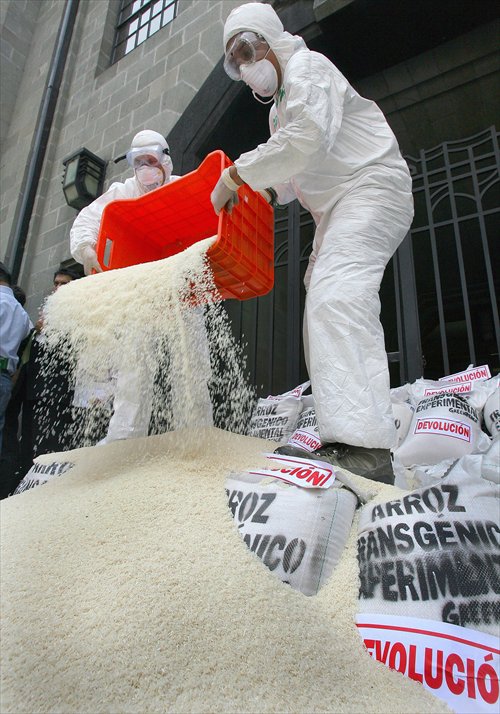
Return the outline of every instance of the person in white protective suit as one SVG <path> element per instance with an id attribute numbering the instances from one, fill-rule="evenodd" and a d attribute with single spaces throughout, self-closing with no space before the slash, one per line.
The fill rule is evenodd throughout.
<path id="1" fill-rule="evenodd" d="M 172 175 L 172 161 L 169 154 L 169 147 L 164 137 L 160 133 L 150 130 L 143 130 L 136 134 L 126 155 L 128 163 L 134 171 L 134 176 L 126 179 L 124 183 L 118 182 L 112 183 L 108 190 L 89 205 L 81 210 L 74 222 L 70 232 L 70 248 L 73 258 L 84 266 L 85 275 L 91 274 L 93 269 L 97 272 L 102 272 L 95 250 L 102 216 L 105 206 L 115 200 L 137 198 L 179 177 Z"/>
<path id="2" fill-rule="evenodd" d="M 134 176 L 126 179 L 124 183 L 116 182 L 102 195 L 80 212 L 73 224 L 70 234 L 70 247 L 73 258 L 84 265 L 85 275 L 103 271 L 97 259 L 96 246 L 101 219 L 105 206 L 114 200 L 137 198 L 177 178 L 171 175 L 172 165 L 167 142 L 160 133 L 150 130 L 143 130 L 136 134 L 126 155 L 128 163 L 134 171 Z M 147 436 L 152 407 L 154 377 L 148 365 L 151 361 L 145 358 L 144 350 L 148 347 L 143 340 L 137 347 L 138 353 L 134 364 L 118 371 L 112 382 L 90 384 L 77 370 L 75 406 L 85 406 L 94 398 L 105 398 L 114 393 L 113 412 L 106 437 L 98 443 L 102 444 L 119 439 Z"/>
<path id="3" fill-rule="evenodd" d="M 314 217 L 316 231 L 305 279 L 304 346 L 321 439 L 324 444 L 344 444 L 371 449 L 388 449 L 396 445 L 396 432 L 390 399 L 388 367 L 382 327 L 379 320 L 380 306 L 378 293 L 385 266 L 410 228 L 413 208 L 410 174 L 395 137 L 377 104 L 360 96 L 327 57 L 308 49 L 301 37 L 287 33 L 274 9 L 269 4 L 247 3 L 232 10 L 224 26 L 225 71 L 233 80 L 243 80 L 252 90 L 256 99 L 270 104 L 270 140 L 241 155 L 232 166 L 224 170 L 210 197 L 216 213 L 233 208 L 239 186 L 245 183 L 255 190 L 268 190 L 270 202 L 284 204 L 296 198 Z"/>

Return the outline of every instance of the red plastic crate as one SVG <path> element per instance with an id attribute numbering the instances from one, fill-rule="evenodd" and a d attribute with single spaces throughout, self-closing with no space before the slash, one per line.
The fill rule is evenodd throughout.
<path id="1" fill-rule="evenodd" d="M 217 235 L 217 239 L 207 253 L 216 284 L 222 297 L 243 300 L 266 294 L 272 289 L 274 281 L 274 229 L 273 210 L 261 195 L 245 184 L 238 192 L 239 202 L 230 215 L 223 211 L 217 217 L 210 200 L 210 195 L 223 169 L 232 163 L 222 151 L 214 151 L 208 155 L 196 170 L 152 192 L 135 199 L 116 200 L 106 206 L 103 213 L 97 245 L 97 256 L 104 270 L 115 269 L 166 258 L 179 252 L 199 241 Z"/>

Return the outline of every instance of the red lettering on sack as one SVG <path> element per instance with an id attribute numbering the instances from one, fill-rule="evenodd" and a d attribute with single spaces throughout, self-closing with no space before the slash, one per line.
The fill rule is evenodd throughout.
<path id="1" fill-rule="evenodd" d="M 426 388 L 424 391 L 424 396 L 430 396 L 436 394 L 447 393 L 469 393 L 472 391 L 472 387 L 471 383 L 467 383 L 463 384 L 459 383 L 457 384 L 451 385 L 439 388 Z"/>
<path id="2" fill-rule="evenodd" d="M 477 685 L 479 692 L 484 700 L 489 704 L 493 704 L 497 702 L 499 697 L 499 683 L 498 676 L 495 670 L 487 661 L 493 659 L 491 652 L 489 655 L 485 656 L 485 662 L 480 665 L 477 672 Z"/>
<path id="3" fill-rule="evenodd" d="M 383 651 L 381 646 L 382 642 L 378 639 L 375 644 L 376 644 L 375 649 L 376 659 L 386 665 L 390 647 L 390 642 L 386 642 L 385 641 Z"/>
<path id="4" fill-rule="evenodd" d="M 316 438 L 312 435 L 306 432 L 296 431 L 292 436 L 289 443 L 296 443 L 308 447 L 312 451 L 313 451 L 321 447 L 321 442 Z"/>
<path id="5" fill-rule="evenodd" d="M 464 693 L 471 699 L 476 699 L 478 693 L 482 700 L 488 704 L 497 704 L 500 694 L 500 685 L 498 675 L 494 667 L 490 663 L 493 658 L 491 652 L 484 656 L 484 660 L 477 668 L 474 660 L 470 658 L 463 659 L 459 653 L 449 653 L 446 658 L 443 650 L 425 646 L 423 661 L 423 673 L 417 672 L 417 645 L 411 645 L 407 646 L 401 642 L 382 641 L 378 639 L 364 639 L 364 644 L 371 656 L 391 669 L 406 675 L 412 679 L 426 685 L 429 689 L 439 690 L 444 684 L 451 694 L 459 696 Z"/>
<path id="6" fill-rule="evenodd" d="M 314 471 L 307 479 L 307 483 L 311 483 L 315 486 L 319 486 L 326 482 L 329 478 L 329 475 L 326 476 L 318 471 Z"/>
<path id="7" fill-rule="evenodd" d="M 465 670 L 464 664 L 462 659 L 458 654 L 452 653 L 447 658 L 445 666 L 445 679 L 449 690 L 454 694 L 459 695 L 465 690 L 465 683 L 463 679 L 454 679 L 454 669 L 455 667 L 460 674 L 464 674 Z"/>
<path id="8" fill-rule="evenodd" d="M 467 442 L 471 442 L 471 430 L 470 426 L 464 423 L 446 419 L 433 419 L 418 418 L 415 423 L 414 434 L 420 434 L 422 433 L 440 435 L 447 435 Z"/>
<path id="9" fill-rule="evenodd" d="M 392 669 L 404 674 L 406 670 L 407 658 L 407 653 L 404 644 L 400 642 L 397 642 L 392 645 L 389 657 L 388 665 L 390 669 Z M 399 658 L 399 663 L 397 666 L 396 661 Z"/>
<path id="10" fill-rule="evenodd" d="M 467 693 L 469 698 L 474 699 L 476 698 L 475 682 L 474 665 L 474 660 L 468 658 L 466 663 L 467 667 L 466 672 L 467 670 Z"/>
<path id="11" fill-rule="evenodd" d="M 410 645 L 409 659 L 408 670 L 408 676 L 412 679 L 421 683 L 423 682 L 423 674 L 416 671 L 416 657 L 417 649 L 416 645 Z"/>
<path id="12" fill-rule="evenodd" d="M 320 485 L 325 482 L 330 478 L 331 474 L 326 471 L 315 470 L 311 467 L 307 468 L 296 467 L 291 469 L 284 467 L 279 469 L 279 473 L 287 474 L 291 476 L 294 476 L 298 479 L 305 480 L 316 485 Z"/>
<path id="13" fill-rule="evenodd" d="M 492 376 L 491 375 L 488 365 L 485 365 L 480 367 L 454 375 L 451 375 L 440 379 L 439 381 L 458 382 L 465 382 L 477 380 L 488 379 Z"/>

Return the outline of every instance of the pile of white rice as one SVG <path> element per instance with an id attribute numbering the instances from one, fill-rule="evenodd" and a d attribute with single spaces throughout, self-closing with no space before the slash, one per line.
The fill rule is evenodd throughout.
<path id="1" fill-rule="evenodd" d="M 42 486 L 1 502 L 3 619 L 1 712 L 11 712 L 88 712 L 255 712 L 381 712 L 436 713 L 450 711 L 420 685 L 369 658 L 353 621 L 357 608 L 356 519 L 343 556 L 330 581 L 315 597 L 306 597 L 278 580 L 244 544 L 228 509 L 224 486 L 227 473 L 262 464 L 261 452 L 269 450 L 271 443 L 210 428 L 200 432 L 179 432 L 69 452 L 60 456 L 77 464 L 70 472 Z M 377 490 L 382 498 L 392 498 L 400 490 L 353 476 L 364 490 Z M 191 445 L 180 453 L 178 443 Z M 53 454 L 41 458 L 53 462 Z"/>

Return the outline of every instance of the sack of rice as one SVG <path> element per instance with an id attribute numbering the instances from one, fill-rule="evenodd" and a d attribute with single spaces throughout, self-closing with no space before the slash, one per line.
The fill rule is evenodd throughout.
<path id="1" fill-rule="evenodd" d="M 283 394 L 259 399 L 252 414 L 249 427 L 249 436 L 275 441 L 281 443 L 286 443 L 296 427 L 299 416 L 302 409 L 302 395 L 311 382 L 306 382 Z"/>
<path id="2" fill-rule="evenodd" d="M 465 398 L 471 406 L 479 410 L 483 409 L 485 403 L 492 391 L 491 380 L 486 378 L 490 374 L 489 367 L 486 365 L 480 368 L 471 368 L 465 372 L 440 378 L 439 380 L 418 379 L 412 384 L 408 386 L 408 398 L 415 407 L 423 398 L 436 395 L 441 395 L 446 393 L 459 395 Z"/>
<path id="3" fill-rule="evenodd" d="M 500 616 L 498 597 L 500 590 L 500 562 L 499 487 L 480 476 L 480 463 L 476 456 L 466 456 L 456 463 L 447 476 L 432 486 L 416 490 L 390 502 L 363 506 L 360 517 L 358 551 L 361 584 L 360 593 L 360 612 L 419 617 L 468 626 L 497 635 Z"/>
<path id="4" fill-rule="evenodd" d="M 350 531 L 358 499 L 355 494 L 331 478 L 332 468 L 325 464 L 325 472 L 316 466 L 319 462 L 283 458 L 281 477 L 293 479 L 295 474 L 297 485 L 270 476 L 268 471 L 232 473 L 226 482 L 228 504 L 241 536 L 251 552 L 258 556 L 272 573 L 293 588 L 309 596 L 315 595 L 331 575 L 340 558 Z M 324 482 L 325 476 L 329 482 L 328 488 Z M 289 464 L 288 471 L 284 466 L 285 462 Z M 321 482 L 323 486 L 314 487 Z"/>
<path id="5" fill-rule="evenodd" d="M 298 419 L 296 427 L 288 440 L 288 444 L 299 448 L 309 452 L 315 451 L 323 446 L 319 433 L 313 395 L 307 395 L 302 397 L 302 410 Z"/>
<path id="6" fill-rule="evenodd" d="M 484 424 L 489 434 L 494 438 L 500 437 L 500 377 L 498 376 L 491 381 L 492 390 L 485 403 L 483 411 L 483 418 Z"/>
<path id="7" fill-rule="evenodd" d="M 395 463 L 408 467 L 425 464 L 436 464 L 447 459 L 455 459 L 471 453 L 485 452 L 489 447 L 489 437 L 481 430 L 478 410 L 461 395 L 446 392 L 442 394 L 436 394 L 422 398 L 417 404 L 407 436 L 394 452 Z"/>
<path id="8" fill-rule="evenodd" d="M 35 458 L 33 465 L 20 482 L 16 488 L 12 495 L 20 494 L 24 491 L 46 483 L 50 480 L 67 472 L 75 465 L 71 462 L 61 461 L 55 461 L 48 463 L 41 463 Z"/>
<path id="9" fill-rule="evenodd" d="M 500 618 L 500 562 L 499 487 L 481 477 L 481 455 L 460 458 L 446 477 L 433 486 L 409 492 L 394 500 L 364 506 L 359 517 L 358 558 L 360 570 L 360 592 L 358 625 L 366 645 L 373 657 L 411 678 L 421 682 L 458 712 L 496 712 L 498 705 L 499 628 Z"/>

